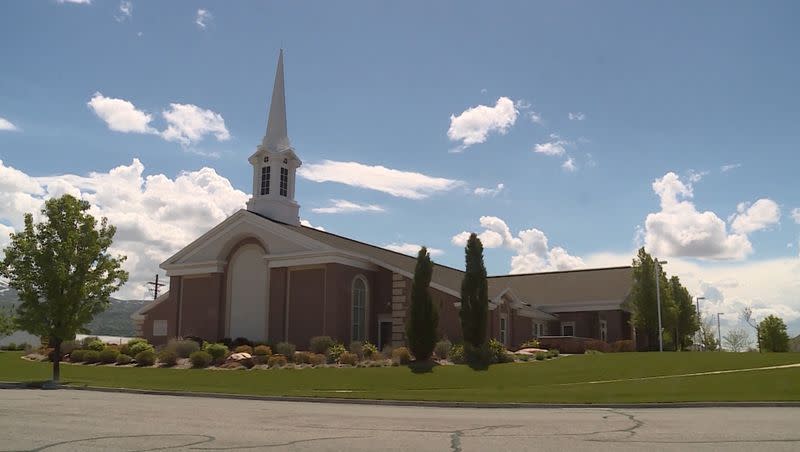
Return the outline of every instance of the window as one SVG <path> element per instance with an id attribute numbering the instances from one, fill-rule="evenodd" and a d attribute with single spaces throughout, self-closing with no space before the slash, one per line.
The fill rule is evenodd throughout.
<path id="1" fill-rule="evenodd" d="M 281 167 L 280 172 L 280 192 L 279 190 L 280 195 L 286 197 L 288 192 L 288 169 L 284 167 Z"/>
<path id="2" fill-rule="evenodd" d="M 500 337 L 499 339 L 501 343 L 506 344 L 507 342 L 507 319 L 506 314 L 501 314 L 500 317 Z"/>
<path id="3" fill-rule="evenodd" d="M 153 320 L 153 336 L 167 336 L 167 331 L 168 333 L 167 327 L 168 325 L 167 320 Z"/>
<path id="4" fill-rule="evenodd" d="M 351 341 L 364 341 L 366 338 L 366 321 L 367 317 L 366 312 L 367 288 L 365 279 L 361 276 L 357 276 L 353 281 L 352 290 L 352 330 Z"/>
<path id="5" fill-rule="evenodd" d="M 533 321 L 533 337 L 540 337 L 545 335 L 544 332 L 544 323 L 542 322 Z"/>
<path id="6" fill-rule="evenodd" d="M 575 336 L 575 322 L 562 322 L 561 325 L 561 335 L 564 336 Z"/>
<path id="7" fill-rule="evenodd" d="M 605 320 L 600 320 L 599 324 L 600 332 L 600 339 L 603 341 L 607 341 L 607 321 Z"/>
<path id="8" fill-rule="evenodd" d="M 270 186 L 271 166 L 265 166 L 261 168 L 261 182 L 260 195 L 269 195 Z"/>

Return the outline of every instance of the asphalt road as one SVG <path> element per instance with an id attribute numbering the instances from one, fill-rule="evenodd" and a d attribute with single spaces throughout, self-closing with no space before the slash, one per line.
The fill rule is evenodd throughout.
<path id="1" fill-rule="evenodd" d="M 561 452 L 607 450 L 642 451 L 681 450 L 704 451 L 800 450 L 800 408 L 691 408 L 627 409 L 580 408 L 550 409 L 486 409 L 376 406 L 320 403 L 279 402 L 127 394 L 64 390 L 53 391 L 0 389 L 0 450 L 57 451 L 86 451 L 107 450 L 130 451 L 174 450 L 215 451 L 240 450 L 299 450 L 496 451 L 537 450 Z"/>

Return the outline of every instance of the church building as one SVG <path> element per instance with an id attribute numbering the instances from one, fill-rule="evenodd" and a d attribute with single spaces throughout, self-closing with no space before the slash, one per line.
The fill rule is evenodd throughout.
<path id="1" fill-rule="evenodd" d="M 355 341 L 368 341 L 382 347 L 402 345 L 416 258 L 300 224 L 298 203 L 295 198 L 296 170 L 303 164 L 288 138 L 285 100 L 283 54 L 279 54 L 265 137 L 249 158 L 252 174 L 252 196 L 246 206 L 160 264 L 170 279 L 170 289 L 133 316 L 141 335 L 155 344 L 165 344 L 170 338 L 194 336 L 210 341 L 240 337 L 270 343 L 289 341 L 301 349 L 307 349 L 312 336 L 328 335 L 345 344 Z M 496 276 L 488 278 L 490 303 L 488 333 L 511 349 L 534 337 L 592 338 L 610 342 L 633 338 L 629 311 L 624 307 L 632 286 L 632 267 L 594 269 Z M 462 338 L 459 318 L 460 292 L 464 271 L 437 264 L 434 268 L 430 290 L 439 310 L 439 335 L 455 342 Z"/>

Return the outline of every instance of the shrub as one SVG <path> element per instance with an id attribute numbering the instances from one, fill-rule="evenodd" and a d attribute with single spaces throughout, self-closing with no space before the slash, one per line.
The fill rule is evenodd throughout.
<path id="1" fill-rule="evenodd" d="M 409 364 L 412 358 L 409 349 L 406 347 L 397 347 L 392 352 L 392 360 L 397 363 L 404 365 Z"/>
<path id="2" fill-rule="evenodd" d="M 90 350 L 98 351 L 98 352 L 102 351 L 105 347 L 105 344 L 101 341 L 98 339 L 96 339 L 86 344 L 86 348 Z"/>
<path id="3" fill-rule="evenodd" d="M 550 354 L 554 357 L 555 357 L 559 356 L 559 352 L 560 353 L 558 349 L 551 349 L 547 352 Z"/>
<path id="4" fill-rule="evenodd" d="M 269 367 L 281 367 L 287 365 L 287 360 L 285 356 L 281 354 L 274 354 L 269 357 L 267 363 Z"/>
<path id="5" fill-rule="evenodd" d="M 193 353 L 200 350 L 200 346 L 197 341 L 190 339 L 185 340 L 180 340 L 172 341 L 168 344 L 167 348 L 175 353 L 178 357 L 183 358 L 187 358 Z"/>
<path id="6" fill-rule="evenodd" d="M 540 348 L 540 342 L 536 339 L 530 339 L 520 345 L 520 349 L 529 348 Z"/>
<path id="7" fill-rule="evenodd" d="M 610 345 L 606 342 L 601 340 L 590 340 L 586 342 L 586 351 L 591 350 L 601 352 L 609 352 L 611 349 Z"/>
<path id="8" fill-rule="evenodd" d="M 237 346 L 234 350 L 235 353 L 247 353 L 252 355 L 254 350 L 252 346 L 246 345 L 239 345 L 241 346 Z"/>
<path id="9" fill-rule="evenodd" d="M 538 361 L 542 361 L 546 359 L 548 353 L 544 352 L 539 351 L 541 352 L 536 352 L 535 357 L 536 360 Z"/>
<path id="10" fill-rule="evenodd" d="M 235 348 L 242 345 L 246 345 L 251 346 L 253 345 L 251 341 L 246 338 L 242 337 L 237 337 L 231 342 L 230 347 Z"/>
<path id="11" fill-rule="evenodd" d="M 149 367 L 154 365 L 156 361 L 156 356 L 154 351 L 151 345 L 150 349 L 145 349 L 136 354 L 134 359 L 135 359 L 137 366 L 145 367 Z"/>
<path id="12" fill-rule="evenodd" d="M 490 361 L 492 363 L 505 363 L 513 361 L 513 358 L 509 356 L 509 354 L 506 348 L 502 343 L 495 339 L 491 339 L 488 345 Z"/>
<path id="13" fill-rule="evenodd" d="M 199 348 L 198 349 L 202 347 L 202 345 L 205 341 L 201 338 L 197 336 L 189 335 L 191 336 L 186 336 L 185 335 L 184 340 L 188 341 L 192 341 L 196 343 L 197 344 Z"/>
<path id="14" fill-rule="evenodd" d="M 329 363 L 333 363 L 337 362 L 342 353 L 346 352 L 344 345 L 339 343 L 335 343 L 328 349 L 327 356 L 327 360 Z"/>
<path id="15" fill-rule="evenodd" d="M 1 348 L 1 349 L 11 351 L 16 350 L 17 346 L 16 343 L 12 342 L 10 342 L 10 343 L 2 347 Z"/>
<path id="16" fill-rule="evenodd" d="M 478 347 L 476 347 L 469 343 L 464 343 L 464 354 L 466 363 L 471 367 L 477 369 L 486 369 L 493 361 L 493 357 L 488 344 L 484 344 Z"/>
<path id="17" fill-rule="evenodd" d="M 217 343 L 219 343 L 223 344 L 228 348 L 232 347 L 233 343 L 233 341 L 231 338 L 227 337 L 226 337 L 218 340 Z"/>
<path id="18" fill-rule="evenodd" d="M 85 355 L 87 351 L 88 350 L 78 349 L 72 351 L 69 356 L 70 362 L 72 362 L 76 363 L 85 361 Z"/>
<path id="19" fill-rule="evenodd" d="M 287 342 L 279 342 L 275 347 L 276 353 L 284 356 L 285 357 L 293 357 L 296 350 L 295 345 Z"/>
<path id="20" fill-rule="evenodd" d="M 178 353 L 174 350 L 170 348 L 164 348 L 158 355 L 158 359 L 159 363 L 166 367 L 172 367 L 176 365 L 178 360 Z"/>
<path id="21" fill-rule="evenodd" d="M 353 341 L 352 343 L 351 341 L 349 348 L 349 352 L 355 354 L 359 360 L 364 358 L 363 357 L 363 343 L 360 341 Z"/>
<path id="22" fill-rule="evenodd" d="M 514 354 L 515 358 L 521 361 L 526 362 L 530 361 L 531 357 L 531 355 L 527 354 Z"/>
<path id="23" fill-rule="evenodd" d="M 327 358 L 325 354 L 312 354 L 311 356 L 311 360 L 310 364 L 317 366 L 321 365 L 326 364 Z"/>
<path id="24" fill-rule="evenodd" d="M 379 352 L 376 346 L 369 342 L 364 342 L 362 347 L 363 349 L 363 357 L 366 359 L 374 359 L 379 356 Z"/>
<path id="25" fill-rule="evenodd" d="M 148 351 L 153 352 L 153 356 L 155 356 L 155 351 L 153 346 L 143 339 L 134 339 L 133 345 L 129 342 L 126 355 L 127 354 L 134 357 L 138 356 L 141 352 Z"/>
<path id="26" fill-rule="evenodd" d="M 210 353 L 201 350 L 192 353 L 189 357 L 191 363 L 193 368 L 206 368 L 212 363 L 213 359 L 212 355 Z"/>
<path id="27" fill-rule="evenodd" d="M 596 350 L 592 349 L 588 349 L 583 353 L 586 355 L 599 355 L 603 354 L 603 352 Z M 550 357 L 552 357 L 551 355 Z"/>
<path id="28" fill-rule="evenodd" d="M 330 336 L 315 336 L 310 339 L 310 351 L 316 354 L 326 354 L 330 348 L 335 343 Z"/>
<path id="29" fill-rule="evenodd" d="M 78 349 L 83 348 L 82 343 L 74 340 L 69 340 L 71 341 L 66 341 L 62 342 L 60 350 L 62 354 L 62 356 L 67 354 L 71 354 L 74 350 Z M 10 343 L 7 349 L 10 350 L 22 350 L 16 344 Z"/>
<path id="30" fill-rule="evenodd" d="M 100 358 L 100 352 L 99 352 L 95 350 L 86 350 L 84 356 L 84 362 L 88 364 L 93 364 L 99 362 Z"/>
<path id="31" fill-rule="evenodd" d="M 254 365 L 262 365 L 267 364 L 268 360 L 268 359 L 270 355 L 253 355 L 252 359 L 251 359 Z"/>
<path id="32" fill-rule="evenodd" d="M 133 358 L 132 358 L 128 355 L 120 353 L 117 357 L 116 361 L 117 365 L 125 365 L 129 364 L 133 362 Z"/>
<path id="33" fill-rule="evenodd" d="M 121 353 L 124 353 L 130 355 L 130 347 L 138 343 L 147 343 L 147 340 L 142 338 L 133 338 L 123 345 L 121 349 Z"/>
<path id="34" fill-rule="evenodd" d="M 452 346 L 449 352 L 449 357 L 450 361 L 456 364 L 461 364 L 465 363 L 464 346 L 461 344 L 457 344 Z"/>
<path id="35" fill-rule="evenodd" d="M 434 354 L 440 359 L 444 360 L 448 359 L 450 352 L 453 347 L 452 343 L 449 340 L 445 339 L 437 342 L 434 349 Z"/>
<path id="36" fill-rule="evenodd" d="M 272 351 L 270 347 L 266 345 L 259 345 L 255 347 L 254 346 L 253 352 L 252 354 L 256 356 L 268 356 L 272 354 Z"/>
<path id="37" fill-rule="evenodd" d="M 355 353 L 349 352 L 345 352 L 340 355 L 339 359 L 339 363 L 341 364 L 352 365 L 356 365 L 358 362 L 358 357 Z"/>
<path id="38" fill-rule="evenodd" d="M 212 356 L 213 362 L 218 363 L 223 361 L 227 356 L 229 351 L 227 346 L 223 343 L 219 343 L 209 344 L 207 343 L 203 349 L 207 353 Z"/>
<path id="39" fill-rule="evenodd" d="M 620 340 L 613 343 L 612 342 L 611 349 L 612 352 L 635 352 L 635 347 L 633 340 Z"/>
<path id="40" fill-rule="evenodd" d="M 120 353 L 116 348 L 107 347 L 99 353 L 99 360 L 104 364 L 111 364 L 116 362 L 117 358 Z"/>
<path id="41" fill-rule="evenodd" d="M 88 336 L 84 338 L 83 338 L 80 342 L 84 349 L 88 349 L 88 345 L 92 342 L 97 341 L 100 339 L 96 336 Z"/>
<path id="42" fill-rule="evenodd" d="M 312 358 L 314 356 L 312 353 L 305 351 L 294 352 L 296 353 L 293 356 L 293 361 L 298 364 L 311 364 Z"/>

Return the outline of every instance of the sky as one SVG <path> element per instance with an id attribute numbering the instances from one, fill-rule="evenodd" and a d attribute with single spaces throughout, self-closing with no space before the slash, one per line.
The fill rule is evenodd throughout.
<path id="1" fill-rule="evenodd" d="M 463 268 L 465 232 L 479 232 L 486 248 L 485 259 L 490 275 L 628 265 L 640 245 L 667 262 L 666 272 L 680 276 L 708 316 L 722 313 L 723 329 L 742 325 L 737 314 L 750 305 L 758 318 L 773 313 L 785 318 L 792 334 L 800 333 L 800 187 L 797 181 L 800 106 L 797 86 L 800 6 L 795 2 L 503 2 L 270 2 L 45 0 L 0 2 L 0 246 L 45 199 L 68 192 L 93 202 L 92 213 L 108 217 L 118 228 L 115 251 L 126 255 L 131 278 L 119 296 L 142 298 L 160 262 L 241 207 L 249 197 L 252 173 L 247 158 L 263 138 L 278 51 L 284 48 L 289 136 L 302 162 L 295 193 L 305 224 L 410 254 L 426 244 L 438 263 Z"/>

